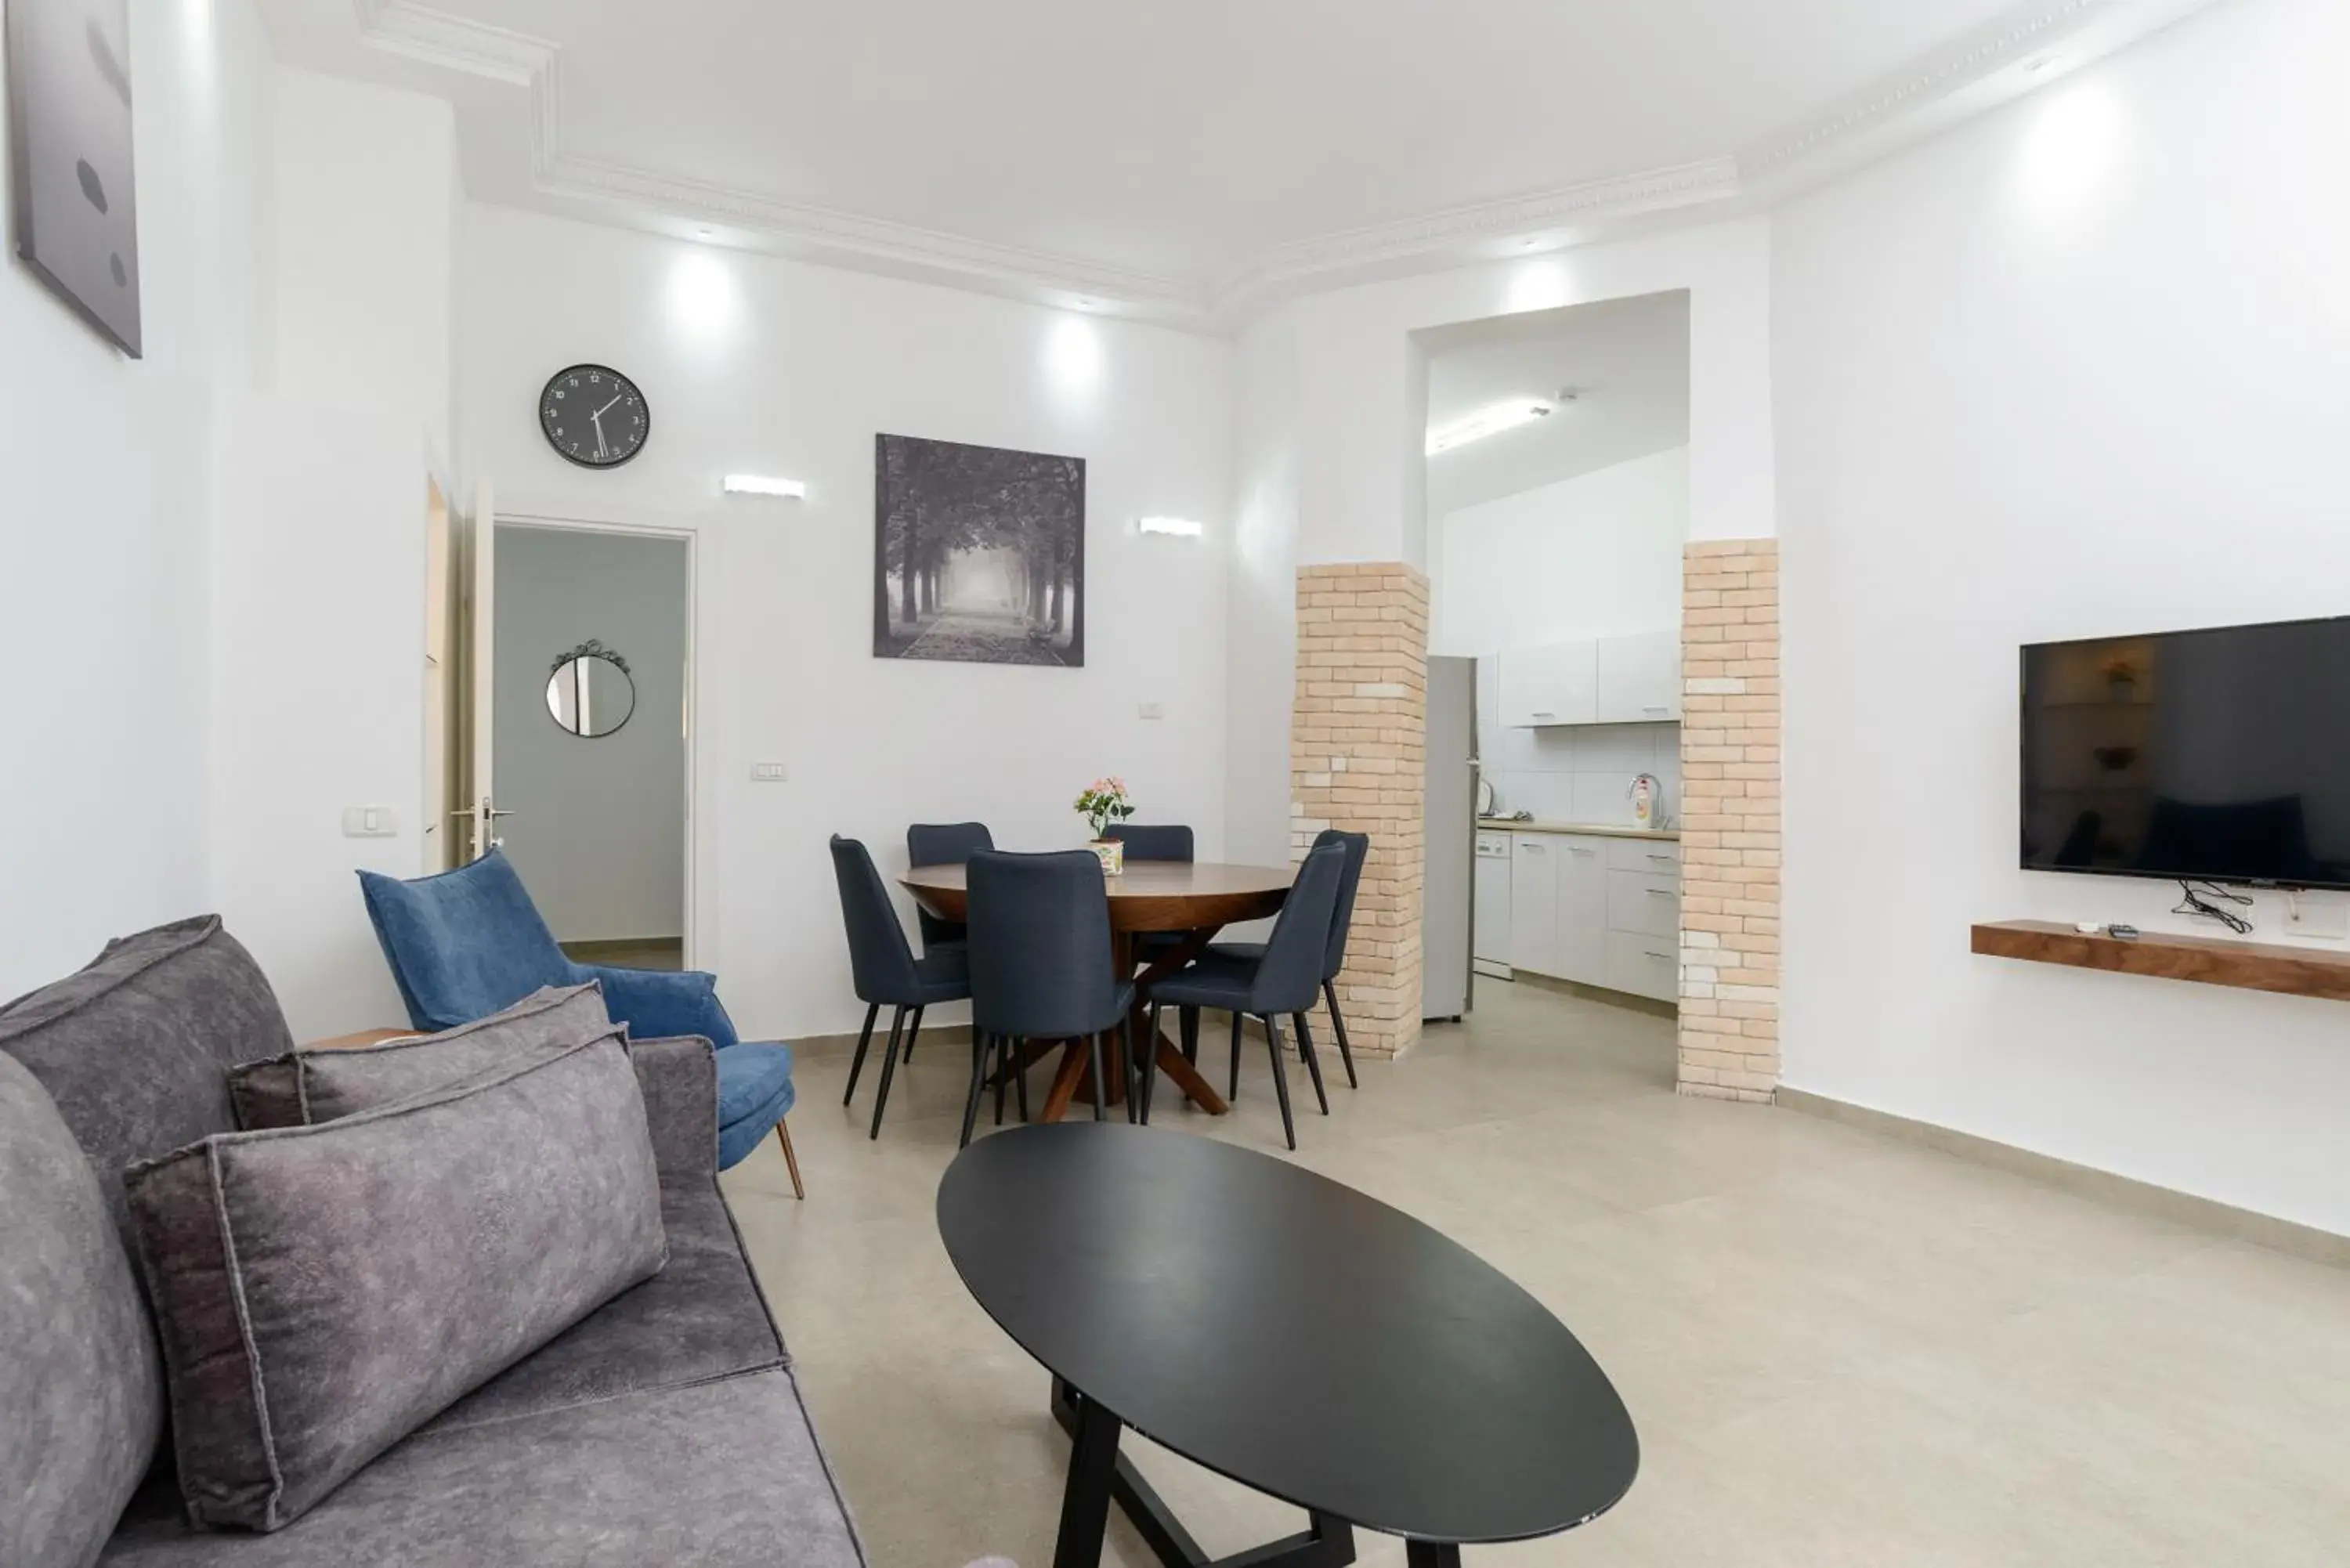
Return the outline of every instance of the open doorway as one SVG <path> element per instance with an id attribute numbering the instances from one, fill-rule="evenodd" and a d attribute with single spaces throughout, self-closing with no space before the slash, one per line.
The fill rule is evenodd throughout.
<path id="1" fill-rule="evenodd" d="M 648 968 L 682 969 L 687 958 L 692 546 L 690 535 L 501 519 L 495 524 L 493 739 L 501 841 L 558 942 L 577 961 Z"/>
<path id="2" fill-rule="evenodd" d="M 1431 979 L 1466 986 L 1465 973 L 1565 987 L 1640 1011 L 1670 1012 L 1679 994 L 1680 741 L 1683 556 L 1690 531 L 1690 296 L 1678 291 L 1463 323 L 1413 335 L 1427 366 L 1427 553 L 1430 588 L 1429 756 L 1444 722 L 1473 738 L 1476 770 L 1440 821 L 1439 780 L 1430 769 L 1423 945 Z M 1473 719 L 1440 712 L 1445 703 L 1473 704 Z"/>

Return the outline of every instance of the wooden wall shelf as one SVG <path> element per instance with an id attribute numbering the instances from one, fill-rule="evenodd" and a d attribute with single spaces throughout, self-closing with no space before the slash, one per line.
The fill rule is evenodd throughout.
<path id="1" fill-rule="evenodd" d="M 1974 924 L 1970 948 L 1976 954 L 2333 1000 L 2350 1001 L 2350 953 L 2204 937 L 2150 932 L 2132 940 L 2080 932 L 2068 925 L 2036 920 Z"/>

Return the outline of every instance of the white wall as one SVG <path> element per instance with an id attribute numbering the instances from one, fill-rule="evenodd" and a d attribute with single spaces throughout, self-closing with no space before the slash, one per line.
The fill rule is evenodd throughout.
<path id="1" fill-rule="evenodd" d="M 1231 346 L 1201 337 L 477 206 L 468 209 L 459 312 L 468 324 L 460 385 L 468 466 L 497 483 L 501 514 L 672 523 L 697 530 L 699 606 L 694 961 L 720 972 L 722 995 L 745 1032 L 785 1034 L 850 1030 L 863 1014 L 853 1000 L 826 837 L 834 831 L 866 839 L 886 870 L 902 864 L 909 822 L 983 818 L 1006 847 L 1070 847 L 1085 836 L 1067 803 L 1099 772 L 1122 772 L 1149 817 L 1193 823 L 1208 857 L 1224 850 L 1225 553 L 1231 546 Z M 886 431 L 1083 455 L 1088 462 L 1087 667 L 1080 670 L 875 660 L 870 652 L 874 436 Z M 560 461 L 539 436 L 534 410 L 546 376 L 582 358 L 608 363 L 637 379 L 651 403 L 652 436 L 642 455 L 618 472 L 589 473 Z M 806 503 L 722 500 L 720 476 L 744 470 L 806 479 Z M 1202 520 L 1204 541 L 1134 535 L 1133 519 L 1163 513 Z M 785 762 L 787 784 L 752 783 L 756 760 Z M 1144 701 L 1161 703 L 1163 721 L 1139 720 Z"/>
<path id="2" fill-rule="evenodd" d="M 498 804 L 516 813 L 500 826 L 508 854 L 558 940 L 677 938 L 684 932 L 685 694 L 691 592 L 688 542 L 680 538 L 511 527 L 497 530 L 494 763 Z M 627 659 L 636 703 L 620 729 L 594 738 L 574 735 L 555 722 L 544 696 L 553 661 L 592 638 Z"/>
<path id="3" fill-rule="evenodd" d="M 454 271 L 460 198 L 453 111 L 449 102 L 421 94 L 282 67 L 276 79 L 277 392 L 290 399 L 341 408 L 423 433 L 435 471 L 451 473 Z"/>
<path id="4" fill-rule="evenodd" d="M 1430 652 L 1472 658 L 1564 640 L 1648 632 L 1679 626 L 1683 556 L 1690 519 L 1688 448 L 1677 448 L 1449 514 L 1431 530 Z"/>
<path id="5" fill-rule="evenodd" d="M 123 358 L 9 254 L 0 262 L 0 428 L 7 431 L 5 494 L 0 501 L 0 618 L 18 673 L 10 762 L 0 769 L 0 997 L 18 993 L 87 962 L 109 937 L 201 910 L 206 901 L 207 550 L 214 402 L 223 389 L 250 386 L 265 339 L 269 271 L 267 153 L 270 62 L 256 16 L 241 0 L 192 7 L 172 0 L 131 0 L 145 359 Z"/>
<path id="6" fill-rule="evenodd" d="M 2350 1012 L 2338 1004 L 1979 959 L 1966 951 L 1970 921 L 2022 917 L 2129 920 L 2149 929 L 2182 929 L 2164 886 L 2018 872 L 2016 647 L 2032 640 L 2350 613 L 2350 186 L 2339 170 L 2350 127 L 2340 67 L 2350 56 L 2350 13 L 2330 0 L 2251 0 L 2215 9 L 2019 105 L 1801 202 L 1776 216 L 1773 263 L 1786 657 L 1785 1082 L 2337 1231 L 2350 1231 Z M 2278 899 L 2258 910 L 2262 940 L 2280 940 Z"/>
<path id="7" fill-rule="evenodd" d="M 205 900 L 250 950 L 274 985 L 297 1040 L 407 1021 L 364 909 L 354 870 L 414 877 L 421 867 L 425 474 L 419 440 L 400 430 L 351 421 L 345 410 L 250 395 L 226 400 L 222 410 L 213 578 L 214 648 L 210 706 L 212 875 Z M 388 839 L 343 836 L 342 807 L 371 805 L 391 808 L 399 832 Z"/>

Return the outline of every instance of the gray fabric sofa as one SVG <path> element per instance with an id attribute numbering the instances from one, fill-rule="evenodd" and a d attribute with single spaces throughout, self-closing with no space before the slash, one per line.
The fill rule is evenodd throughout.
<path id="1" fill-rule="evenodd" d="M 1 1080 L 0 1150 L 48 1166 L 43 1180 L 21 1179 L 25 1201 L 0 1204 L 0 1409 L 26 1438 L 0 1448 L 1 1511 L 22 1505 L 20 1535 L 0 1520 L 0 1557 L 12 1568 L 314 1565 L 643 1564 L 834 1568 L 866 1563 L 853 1522 L 800 1397 L 790 1363 L 717 1184 L 716 1065 L 704 1040 L 640 1041 L 632 1051 L 659 1169 L 667 1265 L 439 1415 L 285 1529 L 268 1535 L 197 1532 L 185 1521 L 175 1486 L 156 1358 L 140 1343 L 136 1354 L 74 1355 L 108 1324 L 152 1326 L 134 1265 L 117 1269 L 112 1250 L 125 1247 L 122 1166 L 234 1127 L 225 1068 L 288 1049 L 287 1030 L 265 978 L 213 917 L 125 938 L 78 974 L 0 1009 L 0 1050 L 30 1071 Z M 96 1180 L 56 1169 L 61 1150 L 78 1147 Z M 31 1283 L 75 1298 L 46 1312 Z"/>

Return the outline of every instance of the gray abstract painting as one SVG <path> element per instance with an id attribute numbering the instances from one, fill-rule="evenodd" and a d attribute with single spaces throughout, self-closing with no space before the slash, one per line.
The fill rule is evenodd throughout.
<path id="1" fill-rule="evenodd" d="M 886 434 L 877 437 L 874 656 L 884 658 L 1081 667 L 1085 661 L 1085 460 Z"/>
<path id="2" fill-rule="evenodd" d="M 28 265 L 91 323 L 135 358 L 141 346 L 127 0 L 16 0 L 6 6 L 13 223 L 16 251 Z"/>

